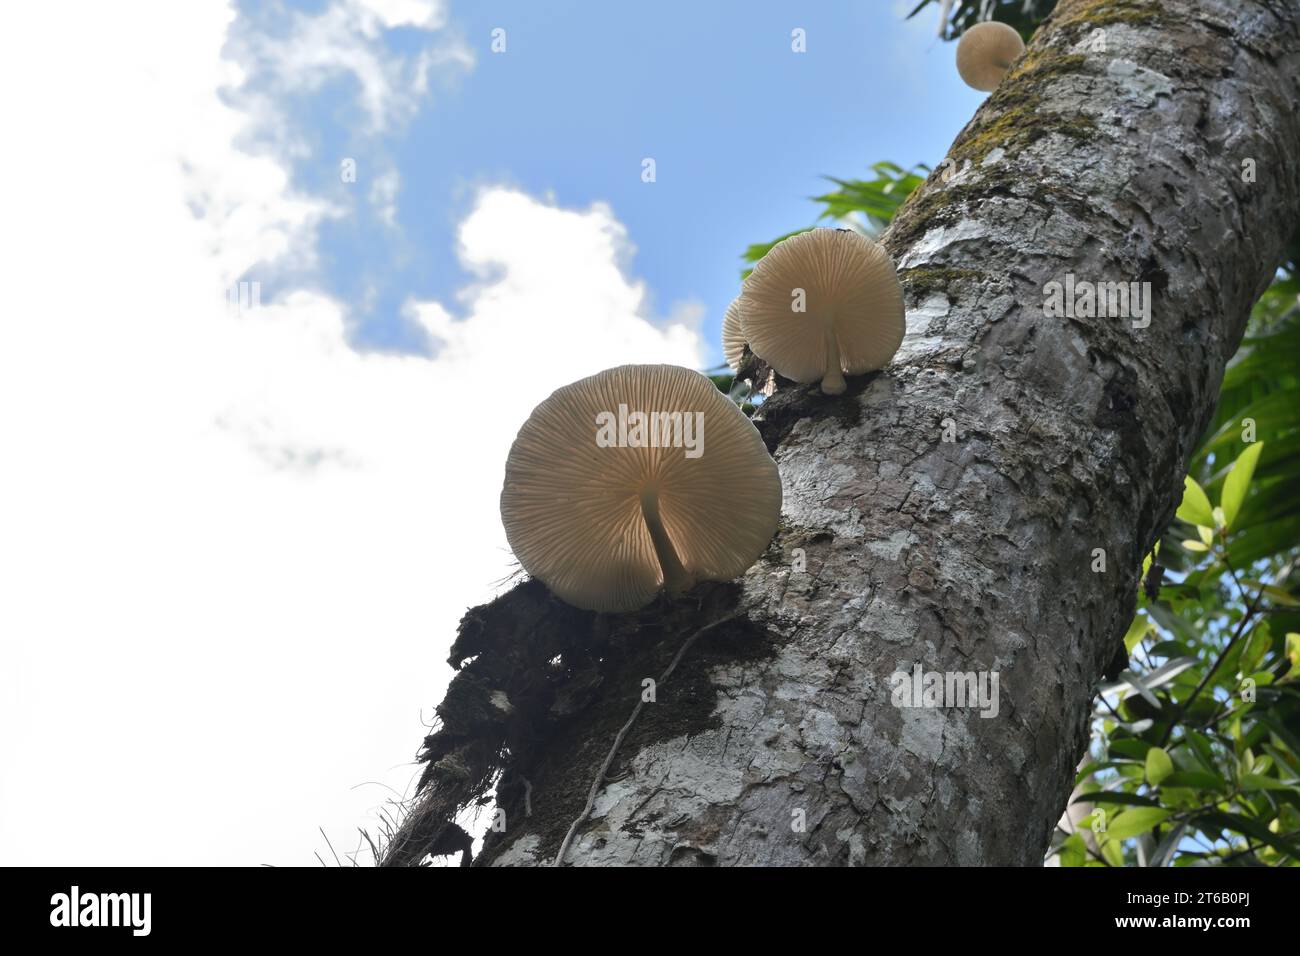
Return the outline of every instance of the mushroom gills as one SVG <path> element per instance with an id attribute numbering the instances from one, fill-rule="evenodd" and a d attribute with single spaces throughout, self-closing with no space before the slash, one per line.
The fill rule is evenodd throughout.
<path id="1" fill-rule="evenodd" d="M 501 495 L 501 514 L 506 537 L 521 566 L 563 600 L 577 608 L 602 613 L 627 613 L 646 607 L 664 590 L 681 593 L 702 580 L 728 581 L 741 576 L 767 548 L 780 523 L 781 478 L 756 426 L 709 378 L 695 370 L 665 365 L 628 365 L 610 369 L 560 388 L 533 410 L 510 448 Z M 654 441 L 654 430 L 608 444 L 628 451 L 600 452 L 602 422 L 621 404 L 650 416 L 684 416 L 674 439 Z M 709 454 L 703 455 L 703 431 L 695 431 L 696 458 L 687 446 L 686 422 L 700 423 L 709 421 Z M 590 489 L 586 496 L 572 494 L 574 488 Z"/>
<path id="2" fill-rule="evenodd" d="M 663 524 L 659 509 L 658 488 L 656 484 L 648 484 L 641 489 L 640 502 L 642 517 L 650 534 L 663 577 L 664 590 L 671 594 L 678 594 L 690 589 L 695 583 L 695 579 L 684 567 L 679 559 Z"/>

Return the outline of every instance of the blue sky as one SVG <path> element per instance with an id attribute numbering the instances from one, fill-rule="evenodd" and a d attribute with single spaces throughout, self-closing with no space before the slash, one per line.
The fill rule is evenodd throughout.
<path id="1" fill-rule="evenodd" d="M 507 184 L 573 209 L 604 200 L 627 227 L 637 251 L 628 271 L 647 282 L 658 315 L 680 302 L 703 303 L 705 339 L 716 362 L 721 312 L 737 291 L 742 248 L 811 223 L 817 208 L 805 198 L 824 190 L 820 175 L 859 176 L 877 160 L 934 164 L 982 98 L 959 82 L 952 66 L 953 47 L 937 41 L 932 11 L 905 22 L 902 4 L 878 0 L 823 2 L 600 3 L 584 0 L 451 3 L 444 31 L 474 52 L 474 67 L 434 82 L 412 116 L 371 137 L 350 76 L 337 78 L 295 99 L 287 118 L 312 151 L 291 164 L 295 185 L 312 194 L 347 198 L 380 170 L 392 167 L 400 176 L 395 229 L 385 226 L 375 209 L 356 204 L 352 214 L 323 223 L 318 235 L 320 270 L 314 281 L 347 304 L 353 342 L 362 347 L 418 351 L 429 346 L 402 310 L 409 297 L 450 302 L 467 279 L 456 258 L 455 231 L 480 185 Z M 323 3 L 243 4 L 244 27 L 275 33 L 294 10 L 316 15 Z M 414 55 L 427 40 L 424 31 L 402 26 L 385 32 L 381 41 L 394 56 Z M 340 183 L 338 157 L 356 158 L 359 184 Z M 657 182 L 641 182 L 642 158 L 656 159 Z M 506 51 L 494 54 L 489 46 L 494 28 L 505 29 Z M 791 51 L 791 30 L 806 30 L 807 53 Z"/>

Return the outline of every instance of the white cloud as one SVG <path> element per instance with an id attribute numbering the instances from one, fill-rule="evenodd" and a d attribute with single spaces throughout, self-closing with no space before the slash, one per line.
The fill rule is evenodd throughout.
<path id="1" fill-rule="evenodd" d="M 442 696 L 447 645 L 464 608 L 485 598 L 509 565 L 496 505 L 506 449 L 531 406 L 560 384 L 616 363 L 657 360 L 697 366 L 704 354 L 686 305 L 665 323 L 651 319 L 646 288 L 628 277 L 629 237 L 607 206 L 568 211 L 511 189 L 485 188 L 458 231 L 462 259 L 478 278 L 452 307 L 413 301 L 410 311 L 438 340 L 434 356 L 357 353 L 346 344 L 340 303 L 300 290 L 242 315 L 228 312 L 218 290 L 258 261 L 311 258 L 315 225 L 329 208 L 290 189 L 280 166 L 230 146 L 247 118 L 217 97 L 231 76 L 219 53 L 231 13 L 224 5 L 159 3 L 128 20 L 117 7 L 87 5 L 74 32 L 47 6 L 22 7 L 0 41 L 0 100 L 12 138 L 41 148 L 8 153 L 3 250 L 12 282 L 0 326 L 0 582 L 0 863 L 310 863 L 323 825 L 339 846 L 388 792 L 366 780 L 405 785 L 424 713 Z M 414 22 L 418 5 L 388 3 L 377 23 Z"/>
<path id="2" fill-rule="evenodd" d="M 262 26 L 237 24 L 231 35 L 231 55 L 246 69 L 239 98 L 248 109 L 256 102 L 263 109 L 288 93 L 315 92 L 332 79 L 348 77 L 357 84 L 360 104 L 368 119 L 370 133 L 376 133 L 411 116 L 427 90 L 430 67 L 451 65 L 461 72 L 473 68 L 474 54 L 461 40 L 442 34 L 446 25 L 446 3 L 426 0 L 334 0 L 319 12 L 288 11 L 284 28 L 273 33 Z M 430 41 L 414 56 L 397 56 L 385 48 L 383 33 L 402 26 L 431 33 Z M 260 126 L 274 132 L 276 111 L 269 110 Z"/>
<path id="3" fill-rule="evenodd" d="M 363 17 L 373 17 L 386 28 L 408 26 L 430 30 L 439 28 L 445 23 L 447 14 L 446 3 L 441 0 L 355 0 L 350 6 L 356 8 Z"/>

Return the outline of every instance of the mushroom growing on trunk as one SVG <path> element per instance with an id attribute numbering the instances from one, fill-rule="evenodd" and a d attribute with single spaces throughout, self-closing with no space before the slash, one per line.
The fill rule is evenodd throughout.
<path id="1" fill-rule="evenodd" d="M 956 58 L 958 72 L 965 83 L 975 89 L 984 92 L 992 91 L 998 86 L 1012 65 L 1025 51 L 1025 45 L 1020 35 L 1012 26 L 996 21 L 986 21 L 972 26 L 963 33 L 957 47 Z"/>
<path id="2" fill-rule="evenodd" d="M 500 509 L 509 544 L 523 567 L 564 601 L 589 611 L 626 612 L 645 606 L 663 589 L 678 594 L 700 580 L 732 580 L 749 568 L 770 543 L 779 521 L 782 492 L 778 470 L 753 423 L 706 378 L 693 370 L 667 365 L 629 365 L 610 369 L 557 390 L 534 410 L 518 434 L 507 459 Z"/>
<path id="3" fill-rule="evenodd" d="M 845 391 L 844 373 L 861 374 L 881 368 L 889 362 L 901 344 L 905 330 L 902 289 L 889 254 L 874 240 L 850 230 L 817 228 L 778 242 L 758 263 L 744 282 L 738 306 L 743 334 L 753 352 L 786 378 L 803 383 L 820 381 L 823 393 L 834 395 Z"/>

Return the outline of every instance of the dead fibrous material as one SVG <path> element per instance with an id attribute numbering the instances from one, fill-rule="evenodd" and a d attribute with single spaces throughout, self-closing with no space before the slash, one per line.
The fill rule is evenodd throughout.
<path id="1" fill-rule="evenodd" d="M 538 406 L 521 429 L 508 457 L 500 510 L 508 539 L 520 564 L 566 602 L 591 611 L 624 612 L 644 607 L 661 591 L 680 594 L 699 580 L 730 581 L 748 569 L 770 542 L 778 524 L 782 492 L 776 467 L 752 422 L 704 376 L 690 369 L 664 365 L 630 365 L 611 369 L 561 388 Z"/>
<path id="2" fill-rule="evenodd" d="M 902 289 L 889 254 L 874 240 L 850 230 L 817 228 L 786 239 L 771 248 L 746 279 L 738 305 L 743 335 L 753 353 L 771 365 L 779 375 L 800 383 L 821 382 L 822 392 L 834 395 L 845 391 L 844 374 L 863 374 L 886 366 L 901 345 L 905 330 Z"/>
<path id="3" fill-rule="evenodd" d="M 431 854 L 459 852 L 460 838 L 452 823 L 468 808 L 483 805 L 493 791 L 510 824 L 505 832 L 489 831 L 484 840 L 484 862 L 490 862 L 496 851 L 525 832 L 539 836 L 538 853 L 553 855 L 585 804 L 593 778 L 619 728 L 626 723 L 631 700 L 639 700 L 642 676 L 662 674 L 690 635 L 699 635 L 691 652 L 714 665 L 767 661 L 773 652 L 771 636 L 742 612 L 740 584 L 703 582 L 685 600 L 659 601 L 640 611 L 615 617 L 580 610 L 555 598 L 540 580 L 529 580 L 487 604 L 466 611 L 447 662 L 456 670 L 418 758 L 424 767 L 415 797 L 394 808 L 375 853 L 385 866 L 416 866 Z M 713 724 L 716 693 L 705 668 L 677 675 L 659 690 L 660 702 L 675 701 L 644 716 L 627 738 L 629 745 L 694 734 Z M 550 762 L 555 747 L 562 753 L 574 739 L 600 741 L 576 768 Z M 699 614 L 718 625 L 701 629 Z"/>
<path id="4" fill-rule="evenodd" d="M 1009 25 L 994 21 L 987 21 L 973 26 L 963 33 L 958 44 L 956 55 L 958 72 L 965 83 L 975 89 L 984 92 L 992 91 L 999 85 L 1011 66 L 1025 52 L 1025 45 L 1019 33 Z"/>

